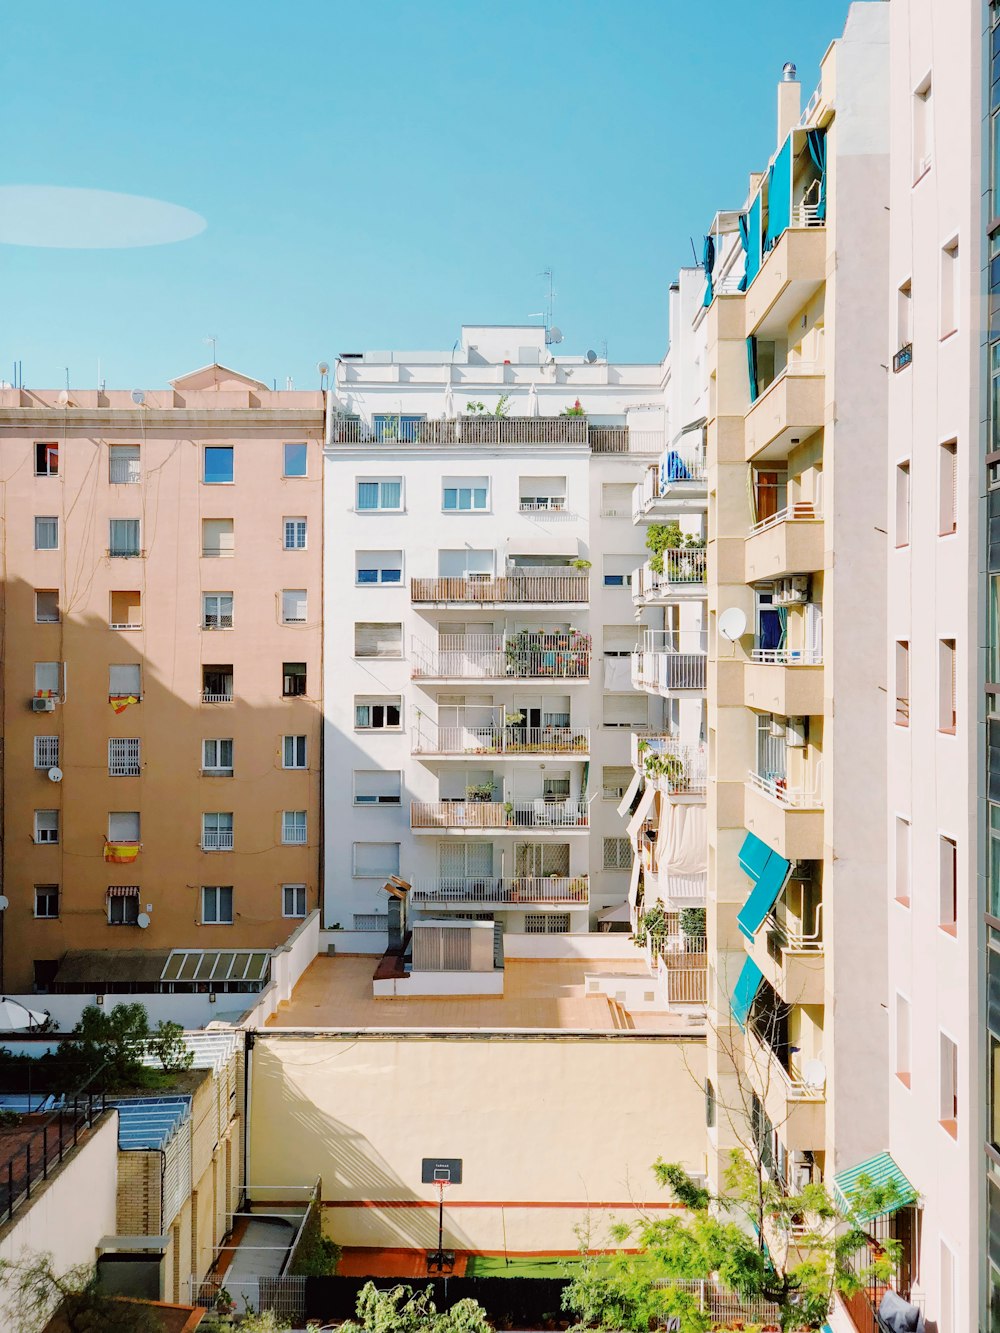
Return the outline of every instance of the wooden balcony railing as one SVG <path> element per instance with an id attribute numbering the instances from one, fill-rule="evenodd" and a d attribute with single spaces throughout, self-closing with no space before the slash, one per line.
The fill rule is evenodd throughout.
<path id="1" fill-rule="evenodd" d="M 411 803 L 411 829 L 437 829 L 441 828 L 544 829 L 558 828 L 565 831 L 589 827 L 589 808 L 586 801 L 567 801 L 551 802 L 540 798 L 530 802 L 489 802 L 461 800 Z"/>
<path id="2" fill-rule="evenodd" d="M 434 727 L 425 722 L 414 728 L 412 739 L 412 754 L 444 754 L 506 756 L 520 754 L 574 754 L 585 757 L 590 747 L 590 729 L 552 726 L 539 728 L 475 726 Z"/>
<path id="3" fill-rule="evenodd" d="M 415 578 L 411 580 L 411 602 L 416 603 L 505 603 L 586 604 L 589 600 L 589 577 L 585 572 L 552 573 L 521 573 L 496 577 L 482 576 Z"/>

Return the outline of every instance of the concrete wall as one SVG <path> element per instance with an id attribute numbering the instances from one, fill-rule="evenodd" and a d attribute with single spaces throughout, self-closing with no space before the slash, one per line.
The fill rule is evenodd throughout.
<path id="1" fill-rule="evenodd" d="M 446 1244 L 463 1249 L 531 1251 L 575 1250 L 574 1227 L 591 1213 L 595 1245 L 604 1239 L 610 1217 L 635 1218 L 642 1207 L 657 1209 L 668 1201 L 654 1183 L 649 1168 L 659 1155 L 699 1171 L 704 1168 L 704 1044 L 652 1037 L 546 1038 L 341 1038 L 336 1034 L 259 1034 L 252 1052 L 249 1187 L 285 1185 L 323 1176 L 326 1231 L 342 1244 L 426 1247 L 436 1242 L 436 1191 L 420 1183 L 421 1158 L 440 1154 L 464 1159 L 464 1183 L 447 1191 L 445 1202 Z"/>

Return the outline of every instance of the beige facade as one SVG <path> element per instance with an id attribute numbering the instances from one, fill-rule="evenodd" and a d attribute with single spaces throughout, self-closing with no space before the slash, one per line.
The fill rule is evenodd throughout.
<path id="1" fill-rule="evenodd" d="M 323 397 L 319 392 L 279 392 L 217 366 L 146 393 L 0 390 L 0 467 L 3 481 L 4 833 L 4 989 L 23 991 L 52 984 L 67 950 L 146 950 L 149 963 L 115 979 L 152 988 L 171 948 L 273 947 L 318 903 Z M 100 991 L 108 980 L 97 963 L 77 988 Z"/>

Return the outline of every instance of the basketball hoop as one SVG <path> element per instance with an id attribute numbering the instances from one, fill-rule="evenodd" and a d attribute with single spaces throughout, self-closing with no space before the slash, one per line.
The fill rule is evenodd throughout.
<path id="1" fill-rule="evenodd" d="M 422 1160 L 421 1178 L 423 1183 L 436 1186 L 438 1194 L 438 1244 L 436 1252 L 428 1255 L 428 1270 L 440 1273 L 445 1271 L 446 1259 L 443 1243 L 443 1205 L 445 1190 L 453 1184 L 462 1184 L 462 1159 L 426 1158 Z M 451 1254 L 451 1265 L 455 1257 Z"/>

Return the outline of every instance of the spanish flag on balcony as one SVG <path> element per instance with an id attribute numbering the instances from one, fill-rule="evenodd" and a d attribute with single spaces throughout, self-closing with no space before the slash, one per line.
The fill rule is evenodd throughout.
<path id="1" fill-rule="evenodd" d="M 109 701 L 115 713 L 120 714 L 130 705 L 137 703 L 139 701 L 138 696 L 132 695 L 110 695 Z"/>
<path id="2" fill-rule="evenodd" d="M 104 848 L 104 858 L 106 862 L 121 864 L 128 864 L 136 861 L 140 848 L 140 844 L 136 842 L 111 842 L 106 840 Z"/>

